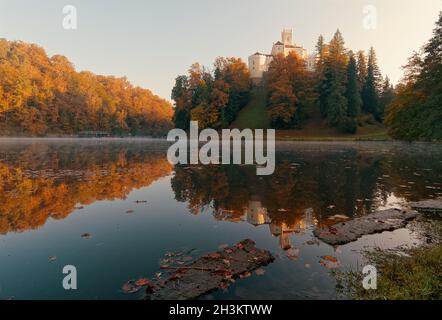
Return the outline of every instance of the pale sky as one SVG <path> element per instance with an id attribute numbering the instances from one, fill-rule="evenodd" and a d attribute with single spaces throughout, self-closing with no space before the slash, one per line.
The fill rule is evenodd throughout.
<path id="1" fill-rule="evenodd" d="M 89 70 L 95 73 L 107 75 L 126 76 L 133 84 L 148 88 L 160 96 L 168 99 L 176 76 L 185 72 L 194 61 L 210 67 L 217 56 L 235 56 L 247 61 L 247 57 L 257 51 L 270 52 L 272 43 L 278 41 L 282 27 L 294 28 L 294 41 L 312 51 L 319 35 L 323 34 L 328 41 L 338 27 L 342 32 L 348 48 L 356 51 L 374 46 L 377 52 L 381 71 L 396 82 L 402 77 L 402 67 L 414 50 L 419 49 L 431 36 L 434 24 L 442 7 L 442 0 L 217 0 L 62 0 L 0 0 L 0 38 L 36 43 L 43 47 L 50 55 L 63 54 L 71 60 L 78 70 Z M 77 8 L 78 20 L 78 30 L 66 31 L 62 25 L 63 16 L 62 10 L 65 5 L 73 5 Z M 377 10 L 377 29 L 367 31 L 363 26 L 364 15 L 363 10 L 366 5 L 374 5 Z"/>

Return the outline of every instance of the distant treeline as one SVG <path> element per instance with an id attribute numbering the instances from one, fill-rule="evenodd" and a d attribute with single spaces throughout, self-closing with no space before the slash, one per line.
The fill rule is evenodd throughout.
<path id="1" fill-rule="evenodd" d="M 74 134 L 79 132 L 92 130 L 108 132 L 114 134 L 163 134 L 171 125 L 173 110 L 171 105 L 148 90 L 133 86 L 124 78 L 119 78 L 96 75 L 90 72 L 77 72 L 71 62 L 65 57 L 58 55 L 49 58 L 44 50 L 36 45 L 19 42 L 11 42 L 0 38 L 0 134 L 40 135 L 53 134 Z"/>
<path id="2" fill-rule="evenodd" d="M 431 39 L 419 52 L 415 52 L 405 67 L 405 76 L 402 82 L 397 86 L 397 97 L 388 108 L 385 122 L 389 127 L 389 131 L 392 136 L 399 139 L 412 140 L 442 140 L 442 12 L 440 12 L 438 20 Z"/>

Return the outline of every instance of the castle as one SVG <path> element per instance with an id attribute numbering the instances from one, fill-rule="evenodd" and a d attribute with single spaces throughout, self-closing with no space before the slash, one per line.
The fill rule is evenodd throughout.
<path id="1" fill-rule="evenodd" d="M 271 54 L 265 54 L 258 52 L 250 56 L 248 60 L 250 75 L 251 79 L 255 82 L 260 82 L 265 72 L 268 71 L 269 66 L 274 57 L 279 54 L 283 54 L 285 56 L 289 55 L 291 52 L 295 52 L 298 56 L 305 60 L 307 70 L 314 71 L 316 58 L 316 55 L 308 55 L 307 51 L 304 47 L 297 45 L 293 44 L 293 31 L 290 29 L 284 29 L 282 32 L 282 37 L 281 41 L 274 43 L 272 49 Z"/>

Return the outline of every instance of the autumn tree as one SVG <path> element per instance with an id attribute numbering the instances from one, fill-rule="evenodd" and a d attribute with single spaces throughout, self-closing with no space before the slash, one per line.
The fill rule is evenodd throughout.
<path id="1" fill-rule="evenodd" d="M 86 130 L 104 131 L 116 134 L 164 134 L 171 126 L 172 109 L 171 105 L 148 90 L 133 86 L 124 78 L 107 77 L 96 75 L 90 72 L 77 72 L 67 58 L 59 55 L 48 57 L 45 51 L 36 45 L 9 41 L 0 38 L 0 120 L 0 133 L 7 134 L 38 135 L 55 134 L 73 134 Z"/>
<path id="2" fill-rule="evenodd" d="M 218 129 L 228 127 L 235 119 L 238 113 L 248 102 L 251 86 L 249 73 L 246 65 L 241 59 L 233 58 L 224 58 L 220 57 L 215 60 L 213 73 L 197 63 L 193 64 L 189 70 L 187 76 L 179 76 L 172 91 L 172 98 L 175 102 L 175 111 L 174 120 L 175 126 L 179 128 L 188 129 L 190 120 L 199 121 L 199 128 L 211 128 Z"/>
<path id="3" fill-rule="evenodd" d="M 311 73 L 306 70 L 305 61 L 292 51 L 288 56 L 280 55 L 276 56 L 271 63 L 266 78 L 268 97 L 268 107 L 270 117 L 273 127 L 281 129 L 288 128 L 299 125 L 303 119 L 307 109 L 311 107 L 316 97 L 313 82 L 313 77 Z"/>
<path id="4" fill-rule="evenodd" d="M 396 138 L 410 140 L 422 139 L 423 140 L 442 140 L 442 128 L 440 124 L 442 123 L 442 12 L 440 12 L 432 37 L 424 47 L 421 54 L 416 53 L 409 59 L 409 63 L 405 68 L 405 78 L 399 86 L 397 90 L 397 96 L 387 108 L 387 113 L 385 122 L 389 127 L 389 131 L 392 136 Z"/>

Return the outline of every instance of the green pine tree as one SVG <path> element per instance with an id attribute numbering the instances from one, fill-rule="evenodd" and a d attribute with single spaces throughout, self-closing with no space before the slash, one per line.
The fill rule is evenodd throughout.
<path id="1" fill-rule="evenodd" d="M 320 92 L 321 114 L 326 117 L 329 124 L 334 127 L 340 127 L 346 122 L 347 114 L 347 100 L 345 96 L 347 76 L 347 72 L 346 68 L 348 57 L 346 53 L 344 38 L 338 29 L 328 46 L 328 54 L 325 61 L 324 72 L 324 79 L 321 81 Z"/>
<path id="2" fill-rule="evenodd" d="M 381 77 L 379 69 L 377 62 L 376 54 L 373 47 L 371 47 L 369 53 L 367 71 L 367 76 L 363 88 L 362 92 L 363 110 L 367 113 L 372 114 L 377 120 L 381 120 L 382 116 L 381 111 L 379 105 L 379 101 L 381 81 Z"/>
<path id="3" fill-rule="evenodd" d="M 348 103 L 348 108 L 347 113 L 350 118 L 355 118 L 360 112 L 362 103 L 360 90 L 359 87 L 358 78 L 357 63 L 353 52 L 350 52 L 350 56 L 349 61 L 347 68 L 347 77 L 346 96 Z"/>
<path id="4" fill-rule="evenodd" d="M 367 60 L 364 51 L 363 52 L 362 50 L 357 53 L 357 65 L 358 75 L 358 79 L 360 90 L 364 87 L 365 81 L 367 77 Z"/>

